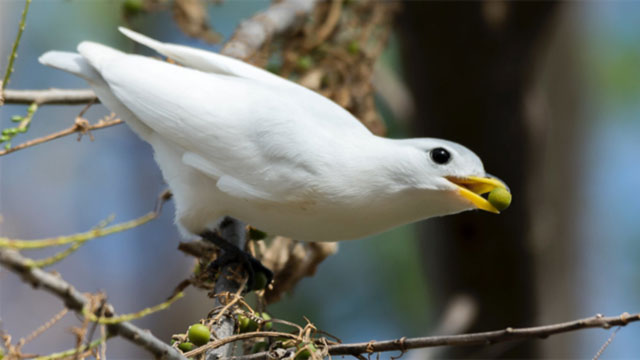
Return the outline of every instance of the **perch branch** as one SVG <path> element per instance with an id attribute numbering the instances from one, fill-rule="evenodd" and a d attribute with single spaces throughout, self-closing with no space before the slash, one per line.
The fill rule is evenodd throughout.
<path id="1" fill-rule="evenodd" d="M 29 263 L 29 259 L 24 257 L 15 250 L 7 249 L 0 249 L 0 263 L 11 271 L 21 276 L 24 281 L 31 284 L 34 287 L 41 287 L 46 291 L 51 293 L 61 299 L 64 303 L 66 307 L 80 314 L 88 302 L 88 299 L 71 285 L 65 281 L 59 276 L 52 274 L 40 269 L 31 267 Z M 128 322 L 122 322 L 108 326 L 110 334 L 121 336 L 151 352 L 156 358 L 171 359 L 186 359 L 180 352 L 169 345 L 158 339 L 148 331 L 140 328 Z"/>
<path id="2" fill-rule="evenodd" d="M 316 0 L 283 0 L 269 6 L 266 10 L 255 15 L 251 18 L 242 22 L 231 39 L 222 50 L 223 54 L 240 59 L 246 59 L 259 50 L 268 39 L 291 28 L 301 16 L 308 14 L 314 7 Z M 235 220 L 228 218 L 227 226 L 222 228 L 221 232 L 224 238 L 231 241 L 235 240 L 237 246 L 244 249 L 246 241 L 243 224 Z M 239 288 L 237 282 L 228 279 L 232 269 L 228 267 L 223 269 L 215 285 L 215 293 L 220 294 L 225 292 L 232 293 L 237 292 Z M 221 341 L 233 335 L 236 320 L 232 317 L 226 316 L 221 319 L 219 323 L 214 325 L 214 331 L 219 337 Z M 210 350 L 205 355 L 206 359 L 216 359 L 229 356 L 232 350 L 231 343 L 222 343 L 219 348 Z M 215 305 L 221 305 L 218 298 Z"/>

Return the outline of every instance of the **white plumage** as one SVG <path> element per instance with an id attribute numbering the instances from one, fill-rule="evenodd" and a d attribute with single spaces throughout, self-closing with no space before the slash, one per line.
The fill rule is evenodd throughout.
<path id="1" fill-rule="evenodd" d="M 226 215 L 238 218 L 264 231 L 307 241 L 332 241 L 359 238 L 420 219 L 478 208 L 496 212 L 479 194 L 504 184 L 486 176 L 480 159 L 468 149 L 456 143 L 431 138 L 395 140 L 375 136 L 348 112 L 327 98 L 287 80 L 243 62 L 217 54 L 180 45 L 162 43 L 127 29 L 120 28 L 126 36 L 177 61 L 181 66 L 142 56 L 127 54 L 97 43 L 81 42 L 76 53 L 50 51 L 40 57 L 41 63 L 70 72 L 87 80 L 104 105 L 121 117 L 142 139 L 152 144 L 156 160 L 176 200 L 176 220 L 185 234 L 200 234 Z M 430 154 L 435 148 L 443 148 L 450 156 L 450 160 L 439 165 Z"/>

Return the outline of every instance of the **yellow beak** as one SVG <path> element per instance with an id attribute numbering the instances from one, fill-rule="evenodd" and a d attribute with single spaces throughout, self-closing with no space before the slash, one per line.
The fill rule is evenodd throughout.
<path id="1" fill-rule="evenodd" d="M 482 195 L 490 192 L 496 188 L 502 188 L 508 190 L 508 188 L 505 183 L 494 177 L 480 177 L 470 176 L 468 177 L 447 177 L 448 180 L 458 186 L 457 190 L 459 194 L 469 201 L 478 209 L 498 214 L 501 213 L 488 200 L 481 196 Z"/>

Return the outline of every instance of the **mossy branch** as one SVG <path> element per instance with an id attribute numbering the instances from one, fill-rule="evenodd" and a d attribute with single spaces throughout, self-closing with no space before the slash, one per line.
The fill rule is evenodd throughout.
<path id="1" fill-rule="evenodd" d="M 86 309 L 88 308 L 83 309 L 83 315 L 90 321 L 95 322 L 100 324 L 111 325 L 141 318 L 148 315 L 168 308 L 172 304 L 176 301 L 184 296 L 184 292 L 178 292 L 166 301 L 155 306 L 146 308 L 140 311 L 133 313 L 110 317 L 99 317 Z"/>
<path id="2" fill-rule="evenodd" d="M 44 356 L 36 357 L 35 360 L 52 360 L 61 359 L 73 356 L 79 354 L 97 347 L 104 343 L 109 337 L 103 337 L 93 341 L 87 345 L 82 344 L 79 348 L 75 348 L 59 352 Z"/>
<path id="3" fill-rule="evenodd" d="M 25 27 L 26 22 L 26 18 L 29 8 L 29 6 L 32 0 L 25 0 L 25 6 L 23 10 L 21 19 L 17 35 L 13 45 L 9 60 L 2 83 L 2 90 L 4 90 L 10 79 L 11 75 L 13 72 L 13 66 L 15 59 L 17 56 L 17 52 L 21 37 Z"/>
<path id="4" fill-rule="evenodd" d="M 59 246 L 74 243 L 80 243 L 97 238 L 124 231 L 140 226 L 156 218 L 159 214 L 159 210 L 155 210 L 141 217 L 105 228 L 96 228 L 86 232 L 71 235 L 35 240 L 30 240 L 12 239 L 4 237 L 0 237 L 0 248 L 9 248 L 22 250 L 33 249 L 38 249 L 55 246 Z"/>

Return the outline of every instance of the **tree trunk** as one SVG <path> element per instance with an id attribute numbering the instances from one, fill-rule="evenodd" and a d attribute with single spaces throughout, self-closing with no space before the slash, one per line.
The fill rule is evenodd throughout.
<path id="1" fill-rule="evenodd" d="M 478 314 L 468 331 L 477 331 L 531 325 L 535 318 L 535 291 L 533 260 L 528 245 L 530 209 L 527 199 L 528 174 L 532 168 L 529 159 L 534 141 L 526 106 L 540 43 L 556 7 L 554 2 L 414 2 L 406 2 L 399 20 L 403 45 L 406 78 L 413 93 L 416 105 L 415 133 L 419 136 L 440 137 L 461 143 L 476 152 L 484 162 L 485 169 L 503 179 L 510 187 L 514 197 L 512 206 L 499 216 L 487 213 L 471 212 L 427 222 L 422 229 L 423 234 L 430 234 L 421 243 L 425 256 L 427 276 L 439 311 L 454 294 L 470 294 L 478 304 Z M 503 346 L 481 347 L 463 347 L 450 350 L 446 357 L 507 358 L 536 357 L 534 342 L 516 342 Z"/>

